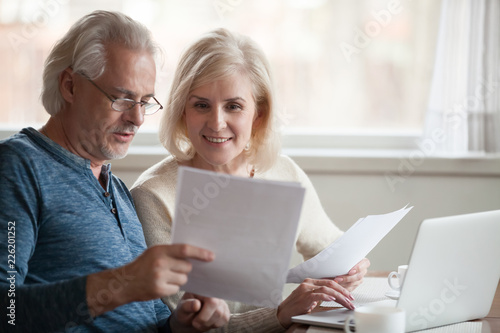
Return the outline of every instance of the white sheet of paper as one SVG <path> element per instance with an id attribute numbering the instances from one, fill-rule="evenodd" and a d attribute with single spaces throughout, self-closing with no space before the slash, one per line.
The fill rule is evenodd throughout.
<path id="1" fill-rule="evenodd" d="M 193 269 L 188 276 L 188 282 L 180 289 L 201 295 L 242 302 L 261 307 L 276 307 L 280 304 L 297 229 L 305 190 L 297 183 L 277 182 L 237 177 L 186 167 L 180 167 L 177 187 L 176 208 L 173 224 L 172 243 L 185 243 L 214 251 L 216 257 L 213 262 L 206 263 L 192 260 Z"/>
<path id="2" fill-rule="evenodd" d="M 347 274 L 351 268 L 367 255 L 413 207 L 404 207 L 401 209 L 390 213 L 379 215 L 371 215 L 360 219 L 340 237 L 321 252 L 314 257 L 290 269 L 287 278 L 287 283 L 300 283 L 306 278 L 316 278 L 335 277 L 341 275 Z"/>

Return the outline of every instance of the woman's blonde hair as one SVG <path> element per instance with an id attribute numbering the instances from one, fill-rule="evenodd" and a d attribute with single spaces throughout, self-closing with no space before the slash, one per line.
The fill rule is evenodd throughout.
<path id="1" fill-rule="evenodd" d="M 256 105 L 256 110 L 261 118 L 260 124 L 253 129 L 249 149 L 244 151 L 253 167 L 260 172 L 267 170 L 273 166 L 278 156 L 280 148 L 279 135 L 275 127 L 274 102 L 272 82 L 269 64 L 264 54 L 254 41 L 247 37 L 229 31 L 225 29 L 217 29 L 203 36 L 188 47 L 182 55 L 176 70 L 160 125 L 159 134 L 161 142 L 168 151 L 180 161 L 190 160 L 195 154 L 194 148 L 187 135 L 187 130 L 184 118 L 184 111 L 187 99 L 191 92 L 201 86 L 224 78 L 236 73 L 247 76 L 251 81 L 253 88 L 252 94 Z"/>

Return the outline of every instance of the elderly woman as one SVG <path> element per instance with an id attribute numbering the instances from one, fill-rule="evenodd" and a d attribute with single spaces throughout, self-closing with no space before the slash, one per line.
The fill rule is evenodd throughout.
<path id="1" fill-rule="evenodd" d="M 246 37 L 237 35 L 224 29 L 219 29 L 204 36 L 189 47 L 182 56 L 174 77 L 166 109 L 160 125 L 160 140 L 171 155 L 142 174 L 131 190 L 144 231 L 148 246 L 169 243 L 175 203 L 177 173 L 179 166 L 187 166 L 245 177 L 252 177 L 262 179 L 300 182 L 306 191 L 295 249 L 307 260 L 321 251 L 342 233 L 328 218 L 308 177 L 290 158 L 279 154 L 279 139 L 275 124 L 272 84 L 269 66 L 265 56 L 254 42 Z M 306 279 L 275 309 L 259 308 L 235 302 L 228 301 L 232 315 L 230 321 L 223 331 L 233 332 L 245 329 L 254 332 L 282 331 L 291 325 L 291 316 L 308 313 L 321 301 L 335 300 L 346 307 L 353 309 L 351 291 L 361 283 L 370 262 L 364 258 L 347 275 L 325 279 Z M 183 293 L 179 293 L 164 300 L 171 308 L 175 307 Z"/>

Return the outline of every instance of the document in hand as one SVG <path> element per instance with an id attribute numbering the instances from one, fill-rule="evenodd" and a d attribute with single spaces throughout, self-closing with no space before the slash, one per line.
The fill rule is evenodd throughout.
<path id="1" fill-rule="evenodd" d="M 314 257 L 300 264 L 289 270 L 287 278 L 287 283 L 300 283 L 306 278 L 320 278 L 335 277 L 341 275 L 347 274 L 351 268 L 367 255 L 385 236 L 413 207 L 406 206 L 401 209 L 388 214 L 376 215 L 371 215 L 360 219 L 340 237 L 332 243 L 325 249 Z"/>
<path id="2" fill-rule="evenodd" d="M 191 168 L 180 167 L 178 178 L 176 204 L 172 234 L 172 242 L 189 244 L 210 250 L 215 253 L 215 261 L 207 263 L 192 260 L 193 269 L 188 276 L 188 282 L 180 289 L 201 295 L 242 302 L 261 307 L 277 307 L 280 302 L 295 239 L 305 190 L 298 183 L 278 182 L 238 177 Z"/>

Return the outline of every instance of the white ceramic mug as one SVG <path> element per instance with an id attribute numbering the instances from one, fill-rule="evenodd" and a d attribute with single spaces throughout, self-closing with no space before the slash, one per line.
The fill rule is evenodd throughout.
<path id="1" fill-rule="evenodd" d="M 344 331 L 349 333 L 353 332 L 350 327 L 351 320 L 354 320 L 354 325 L 357 333 L 405 333 L 405 310 L 396 307 L 378 306 L 364 306 L 359 308 L 354 311 L 354 315 L 350 315 L 347 319 L 344 326 Z"/>
<path id="2" fill-rule="evenodd" d="M 405 276 L 408 269 L 408 265 L 400 265 L 397 272 L 393 271 L 388 276 L 388 283 L 391 288 L 395 290 L 400 291 L 402 286 L 404 282 Z M 397 278 L 398 280 L 398 285 L 394 285 L 393 282 L 393 278 Z"/>

